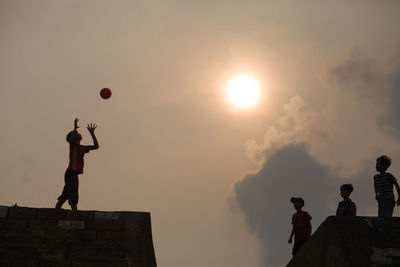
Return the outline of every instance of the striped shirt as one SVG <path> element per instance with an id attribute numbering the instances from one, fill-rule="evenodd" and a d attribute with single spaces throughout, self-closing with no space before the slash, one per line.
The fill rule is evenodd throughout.
<path id="1" fill-rule="evenodd" d="M 388 173 L 385 173 L 381 174 L 376 174 L 374 177 L 374 186 L 377 193 L 379 199 L 394 199 L 393 186 L 397 181 L 395 177 L 392 174 Z"/>

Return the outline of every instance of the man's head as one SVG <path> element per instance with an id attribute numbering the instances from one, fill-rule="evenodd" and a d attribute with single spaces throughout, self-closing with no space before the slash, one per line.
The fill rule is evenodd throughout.
<path id="1" fill-rule="evenodd" d="M 80 133 L 78 131 L 74 130 L 70 132 L 69 132 L 66 137 L 66 141 L 71 144 L 75 144 L 77 143 L 79 144 L 82 139 L 82 137 Z"/>
<path id="2" fill-rule="evenodd" d="M 353 190 L 353 185 L 351 184 L 343 184 L 340 188 L 341 196 L 345 199 L 349 198 L 349 197 Z"/>
<path id="3" fill-rule="evenodd" d="M 304 200 L 301 198 L 292 197 L 290 200 L 293 204 L 295 209 L 297 210 L 301 210 L 301 209 L 304 205 Z"/>
<path id="4" fill-rule="evenodd" d="M 383 172 L 387 170 L 390 167 L 391 163 L 391 158 L 385 155 L 381 155 L 383 156 L 378 157 L 376 161 L 376 170 L 379 172 Z"/>

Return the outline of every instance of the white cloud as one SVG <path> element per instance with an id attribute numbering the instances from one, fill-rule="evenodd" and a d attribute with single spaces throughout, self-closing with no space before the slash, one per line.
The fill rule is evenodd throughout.
<path id="1" fill-rule="evenodd" d="M 294 96 L 288 103 L 284 105 L 284 115 L 278 119 L 276 125 L 270 127 L 266 132 L 262 143 L 260 144 L 253 140 L 247 141 L 247 154 L 248 158 L 261 163 L 268 159 L 270 155 L 288 144 L 305 142 L 309 144 L 313 147 L 323 141 L 325 135 L 324 130 L 318 121 L 319 119 L 315 113 L 306 107 L 305 101 L 299 96 Z"/>

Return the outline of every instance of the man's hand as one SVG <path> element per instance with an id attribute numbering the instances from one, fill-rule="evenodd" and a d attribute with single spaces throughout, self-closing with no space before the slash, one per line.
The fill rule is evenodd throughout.
<path id="1" fill-rule="evenodd" d="M 78 127 L 79 129 L 78 123 L 79 119 L 77 117 L 74 121 L 74 129 L 75 131 Z"/>
<path id="2" fill-rule="evenodd" d="M 90 134 L 94 134 L 94 132 L 97 127 L 97 126 L 98 125 L 94 124 L 91 123 L 87 125 L 87 128 L 90 133 Z"/>
<path id="3" fill-rule="evenodd" d="M 292 242 L 292 238 L 289 238 L 288 243 L 291 244 Z"/>

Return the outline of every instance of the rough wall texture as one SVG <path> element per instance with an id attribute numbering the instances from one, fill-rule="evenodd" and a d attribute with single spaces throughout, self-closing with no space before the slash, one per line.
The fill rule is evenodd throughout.
<path id="1" fill-rule="evenodd" d="M 289 263 L 287 267 L 381 267 L 385 266 L 400 267 L 400 218 L 354 217 L 341 217 L 331 216 L 326 219 L 298 253 Z"/>
<path id="2" fill-rule="evenodd" d="M 156 262 L 152 239 L 150 214 L 146 212 L 118 212 L 84 211 L 73 212 L 68 210 L 60 210 L 44 208 L 33 208 L 0 206 L 0 266 L 25 267 L 90 267 L 94 266 L 105 267 L 156 267 Z"/>

